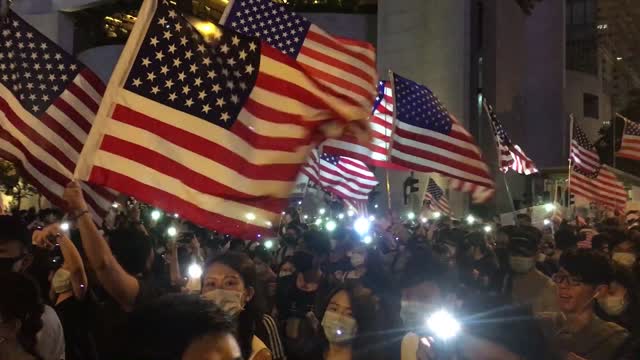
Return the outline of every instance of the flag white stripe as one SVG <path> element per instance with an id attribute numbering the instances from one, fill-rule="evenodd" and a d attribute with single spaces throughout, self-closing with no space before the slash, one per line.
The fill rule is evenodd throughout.
<path id="1" fill-rule="evenodd" d="M 71 119 L 63 112 L 59 109 L 53 104 L 46 110 L 47 114 L 71 133 L 76 139 L 82 143 L 86 140 L 87 133 L 81 128 Z"/>

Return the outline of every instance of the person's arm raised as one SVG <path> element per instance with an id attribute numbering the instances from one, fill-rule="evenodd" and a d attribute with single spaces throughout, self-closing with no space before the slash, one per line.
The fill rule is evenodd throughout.
<path id="1" fill-rule="evenodd" d="M 64 194 L 64 199 L 67 203 L 69 214 L 76 218 L 76 224 L 80 231 L 82 243 L 89 262 L 96 274 L 98 280 L 102 286 L 119 304 L 126 311 L 132 311 L 133 307 L 140 288 L 138 280 L 133 276 L 127 273 L 118 262 L 114 256 L 107 242 L 99 232 L 90 215 L 79 184 L 76 182 L 72 182 L 67 185 Z"/>

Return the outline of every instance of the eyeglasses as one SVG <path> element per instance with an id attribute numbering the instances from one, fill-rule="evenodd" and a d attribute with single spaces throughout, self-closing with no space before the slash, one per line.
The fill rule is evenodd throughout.
<path id="1" fill-rule="evenodd" d="M 580 278 L 572 276 L 565 274 L 557 273 L 552 276 L 552 280 L 553 282 L 559 285 L 565 282 L 566 282 L 568 286 L 573 287 L 584 285 L 584 283 Z"/>

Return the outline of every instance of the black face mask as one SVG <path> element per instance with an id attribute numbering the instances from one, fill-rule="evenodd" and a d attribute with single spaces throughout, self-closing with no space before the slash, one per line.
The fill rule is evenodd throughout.
<path id="1" fill-rule="evenodd" d="M 292 261 L 296 269 L 296 271 L 304 273 L 312 269 L 313 265 L 313 255 L 305 252 L 298 251 L 294 253 Z"/>
<path id="2" fill-rule="evenodd" d="M 0 272 L 10 272 L 14 271 L 14 264 L 23 258 L 23 256 L 17 256 L 19 257 L 5 258 L 0 258 Z"/>

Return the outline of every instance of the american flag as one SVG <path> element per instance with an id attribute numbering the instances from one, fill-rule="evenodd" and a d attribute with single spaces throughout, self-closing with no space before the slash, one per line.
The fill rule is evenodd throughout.
<path id="1" fill-rule="evenodd" d="M 89 69 L 10 10 L 6 19 L 0 19 L 0 121 L 0 156 L 14 163 L 37 189 L 54 205 L 63 208 L 65 204 L 62 198 L 65 186 L 73 179 L 73 172 L 102 98 L 104 86 L 100 79 Z M 82 183 L 85 197 L 95 221 L 100 223 L 116 196 L 112 192 L 103 188 Z"/>
<path id="2" fill-rule="evenodd" d="M 437 211 L 447 215 L 451 214 L 450 206 L 444 192 L 437 184 L 434 180 L 430 178 L 427 187 L 425 195 L 425 203 L 429 210 L 433 211 Z"/>
<path id="3" fill-rule="evenodd" d="M 313 141 L 323 138 L 320 127 L 332 125 L 341 126 L 349 120 L 363 119 L 360 109 L 328 94 L 291 59 L 267 44 L 208 23 L 201 28 L 209 30 L 203 36 L 166 1 L 147 0 L 143 4 L 137 21 L 115 69 L 77 171 L 81 178 L 120 190 L 200 225 L 238 236 L 251 236 L 263 233 L 277 221 Z"/>
<path id="4" fill-rule="evenodd" d="M 230 0 L 220 21 L 222 25 L 246 35 L 257 37 L 298 61 L 311 77 L 352 103 L 357 104 L 369 112 L 376 93 L 377 78 L 375 48 L 369 43 L 339 38 L 332 36 L 305 18 L 270 0 Z"/>
<path id="5" fill-rule="evenodd" d="M 369 194 L 378 183 L 375 176 L 363 162 L 354 159 L 326 154 L 324 153 L 319 156 L 317 150 L 313 150 L 305 165 L 302 169 L 302 173 L 308 176 L 310 180 L 319 185 L 327 191 L 342 199 L 347 201 L 355 207 L 358 202 L 367 202 Z"/>
<path id="6" fill-rule="evenodd" d="M 595 146 L 590 141 L 587 136 L 577 123 L 572 119 L 572 136 L 570 150 L 570 155 L 574 167 L 579 168 L 583 174 L 587 174 L 596 176 L 601 166 L 600 158 L 596 151 Z"/>
<path id="7" fill-rule="evenodd" d="M 393 73 L 395 87 L 393 91 L 397 122 L 391 149 L 391 157 L 393 162 L 410 169 L 423 172 L 436 172 L 451 178 L 451 188 L 466 192 L 471 192 L 474 202 L 485 202 L 494 194 L 494 184 L 488 168 L 473 138 L 464 128 L 444 107 L 432 92 L 427 88 Z"/>
<path id="8" fill-rule="evenodd" d="M 492 127 L 496 141 L 499 159 L 498 159 L 500 170 L 506 173 L 510 168 L 517 173 L 527 175 L 538 172 L 532 160 L 526 156 L 519 146 L 512 143 L 505 130 L 502 124 L 497 118 L 496 114 L 492 107 L 488 106 L 485 101 L 484 106 L 485 110 L 490 118 Z"/>
<path id="9" fill-rule="evenodd" d="M 370 144 L 363 144 L 355 137 L 351 135 L 346 135 L 337 139 L 330 139 L 324 142 L 322 146 L 324 152 L 332 154 L 350 157 L 364 162 L 373 166 L 401 170 L 406 168 L 390 162 L 390 154 L 391 137 L 393 130 L 393 97 L 390 81 L 379 81 L 378 94 L 374 103 L 372 114 L 370 118 L 370 125 L 372 137 Z"/>
<path id="10" fill-rule="evenodd" d="M 619 150 L 616 155 L 620 157 L 627 158 L 635 160 L 640 160 L 640 125 L 631 121 L 625 118 L 625 123 L 621 145 Z"/>
<path id="11" fill-rule="evenodd" d="M 581 128 L 573 120 L 573 137 L 570 152 L 574 162 L 571 170 L 569 186 L 570 193 L 579 196 L 608 208 L 621 210 L 625 208 L 628 196 L 623 184 L 618 180 L 616 175 L 599 162 L 599 157 L 595 152 L 595 148 Z"/>

